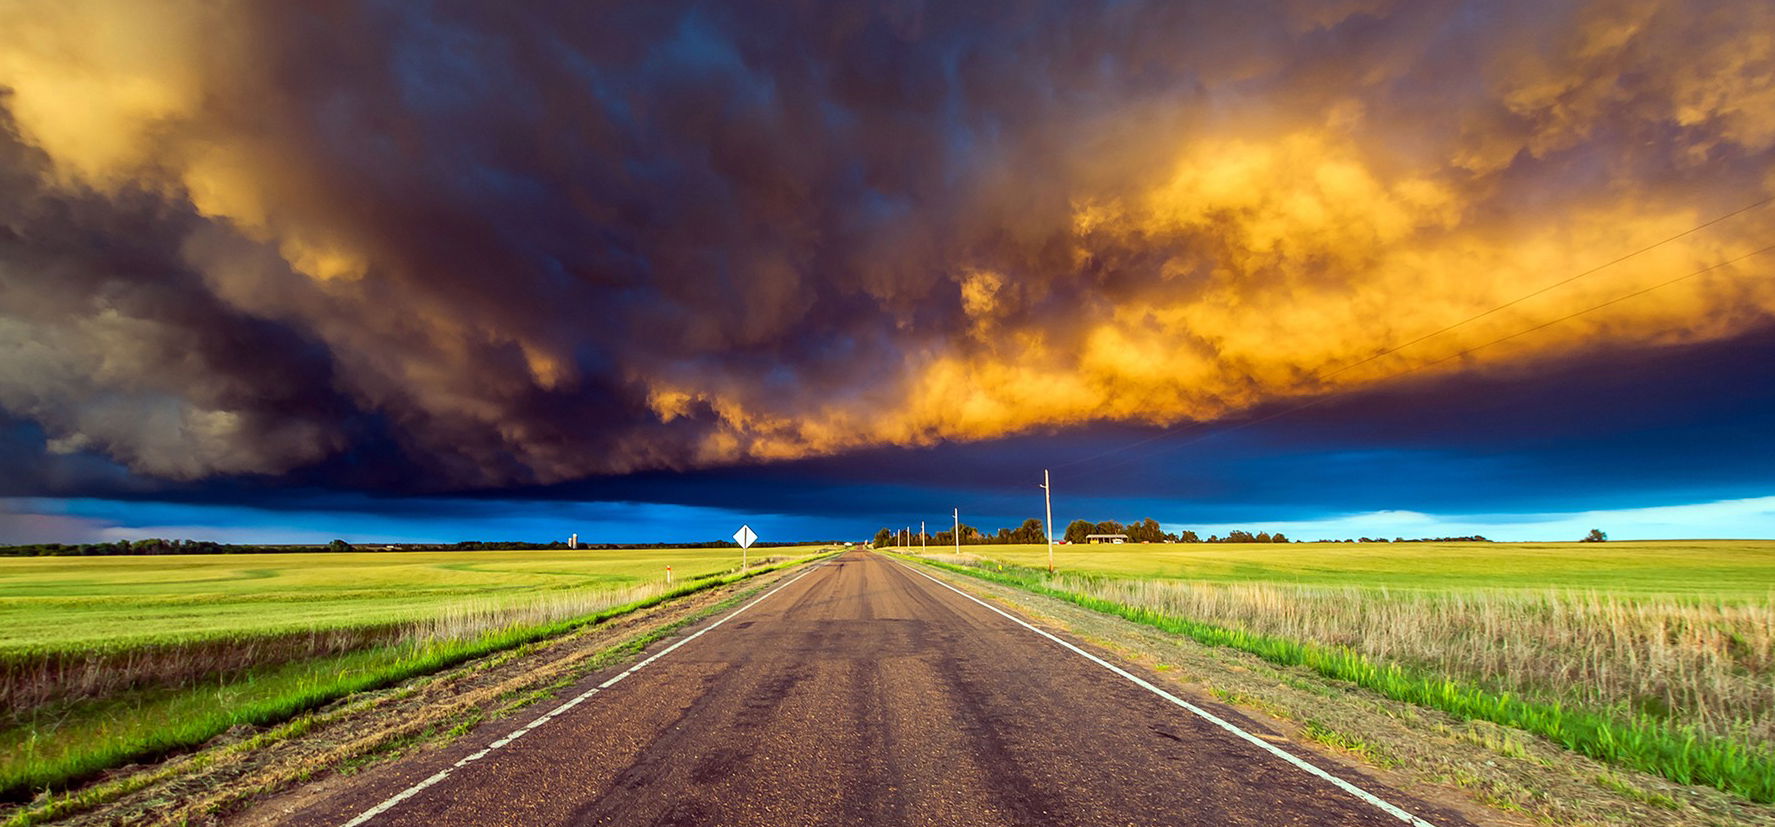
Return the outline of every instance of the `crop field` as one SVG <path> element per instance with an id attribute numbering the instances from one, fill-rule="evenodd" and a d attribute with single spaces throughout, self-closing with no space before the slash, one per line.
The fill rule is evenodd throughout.
<path id="1" fill-rule="evenodd" d="M 1768 602 L 1775 593 L 1775 541 L 1694 541 L 1580 543 L 1214 544 L 1056 545 L 1055 561 L 1059 571 L 1126 577 L 1217 582 L 1256 582 L 1303 585 L 1401 589 L 1559 589 L 1596 590 L 1617 594 Z M 964 551 L 1007 563 L 1046 568 L 1046 545 L 964 546 Z"/>
<path id="2" fill-rule="evenodd" d="M 430 617 L 463 605 L 515 602 L 571 591 L 615 589 L 663 581 L 668 565 L 679 581 L 739 567 L 738 549 L 376 552 L 110 557 L 0 557 L 0 652 L 131 648 L 142 644 L 332 628 L 366 627 Z M 754 550 L 751 560 L 806 553 L 811 549 Z"/>
<path id="3" fill-rule="evenodd" d="M 1232 645 L 1295 665 L 1308 665 L 1406 699 L 1531 730 L 1598 757 L 1612 758 L 1689 783 L 1710 783 L 1767 801 L 1775 797 L 1775 542 L 1681 541 L 1593 544 L 1312 544 L 1057 546 L 1055 577 L 1046 576 L 1046 546 L 965 546 L 963 555 L 931 555 L 936 559 L 1221 645 Z"/>
<path id="4" fill-rule="evenodd" d="M 99 770 L 200 743 L 232 725 L 274 723 L 337 697 L 562 632 L 598 616 L 657 601 L 735 575 L 741 563 L 738 549 L 663 549 L 309 553 L 224 555 L 0 558 L 0 796 L 10 798 L 84 778 Z M 820 547 L 753 549 L 751 565 L 792 561 L 820 552 Z"/>

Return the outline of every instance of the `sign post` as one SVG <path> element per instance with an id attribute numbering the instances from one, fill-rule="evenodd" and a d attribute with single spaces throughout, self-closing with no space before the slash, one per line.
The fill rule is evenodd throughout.
<path id="1" fill-rule="evenodd" d="M 742 548 L 742 573 L 747 567 L 747 551 L 757 538 L 756 534 L 750 529 L 749 525 L 742 525 L 739 530 L 734 533 L 733 538 Z"/>

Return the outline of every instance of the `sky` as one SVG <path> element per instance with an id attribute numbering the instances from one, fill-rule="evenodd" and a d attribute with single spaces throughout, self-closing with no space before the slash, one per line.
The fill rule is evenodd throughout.
<path id="1" fill-rule="evenodd" d="M 989 529 L 1041 516 L 1040 473 L 1052 472 L 1056 521 L 1155 518 L 1173 530 L 1279 529 L 1296 538 L 1414 535 L 1573 540 L 1594 526 L 1616 537 L 1775 537 L 1775 39 L 1775 8 L 1764 2 L 1264 2 L 507 4 L 73 0 L 0 6 L 0 544 L 172 536 L 255 542 L 582 538 L 611 542 L 721 539 L 747 521 L 766 539 L 864 538 L 880 527 L 962 520 Z"/>

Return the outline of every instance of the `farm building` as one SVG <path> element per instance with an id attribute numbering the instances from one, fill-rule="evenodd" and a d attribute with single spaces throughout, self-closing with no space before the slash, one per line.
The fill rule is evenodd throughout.
<path id="1" fill-rule="evenodd" d="M 1087 542 L 1093 544 L 1105 543 L 1112 544 L 1122 544 L 1128 541 L 1128 534 L 1089 534 L 1086 538 Z"/>

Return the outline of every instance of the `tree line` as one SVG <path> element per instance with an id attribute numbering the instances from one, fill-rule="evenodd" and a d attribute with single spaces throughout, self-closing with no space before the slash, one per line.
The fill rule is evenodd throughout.
<path id="1" fill-rule="evenodd" d="M 1080 519 L 1072 521 L 1059 539 L 1070 544 L 1086 544 L 1090 535 L 1125 535 L 1126 542 L 1175 543 L 1282 543 L 1291 542 L 1281 533 L 1231 531 L 1224 537 L 1212 535 L 1204 540 L 1196 531 L 1167 532 L 1151 517 L 1126 524 L 1113 520 L 1094 522 Z M 1047 542 L 1040 519 L 1029 518 L 1016 528 L 1003 527 L 989 534 L 966 524 L 960 526 L 962 545 L 1005 544 L 1038 544 Z M 904 542 L 920 545 L 919 533 L 884 528 L 877 531 L 872 544 L 877 548 L 900 545 Z M 955 530 L 946 529 L 929 535 L 925 543 L 931 546 L 955 546 Z"/>
<path id="2" fill-rule="evenodd" d="M 325 550 L 311 547 L 306 549 L 268 546 L 242 546 L 197 540 L 148 538 L 137 540 L 69 544 L 57 543 L 24 544 L 0 547 L 0 556 L 133 556 L 187 554 L 264 553 L 286 552 L 304 550 Z"/>
<path id="3" fill-rule="evenodd" d="M 338 538 L 325 545 L 278 545 L 232 544 L 204 540 L 145 538 L 147 539 L 72 544 L 48 543 L 0 546 L 0 556 L 30 557 L 49 556 L 130 556 L 389 551 L 570 550 L 565 540 L 542 543 L 522 541 L 462 541 L 451 543 L 352 544 Z M 676 543 L 578 543 L 579 550 L 627 550 L 739 548 L 738 544 L 730 540 Z M 752 548 L 774 548 L 810 545 L 834 545 L 838 541 L 778 541 L 774 542 L 755 542 Z"/>
<path id="4" fill-rule="evenodd" d="M 972 526 L 963 523 L 960 528 L 962 545 L 996 544 L 1027 544 L 1044 543 L 1046 540 L 1041 521 L 1032 517 L 1015 529 L 1006 527 L 998 529 L 995 533 L 987 534 Z M 920 545 L 920 537 L 917 531 L 895 530 L 884 527 L 877 532 L 872 545 L 877 548 L 898 545 L 904 542 Z M 926 544 L 934 546 L 953 546 L 956 542 L 955 529 L 946 529 L 929 534 L 925 539 Z"/>
<path id="5" fill-rule="evenodd" d="M 1361 537 L 1353 539 L 1324 539 L 1309 541 L 1315 543 L 1446 543 L 1469 542 L 1493 542 L 1481 534 L 1466 536 L 1423 538 L 1407 538 L 1395 537 L 1394 539 Z"/>
<path id="6" fill-rule="evenodd" d="M 1175 533 L 1164 531 L 1156 520 L 1148 518 L 1126 524 L 1113 520 L 1094 522 L 1080 519 L 1072 521 L 1058 539 L 1070 544 L 1086 544 L 1090 535 L 1124 535 L 1127 543 L 1280 543 L 1301 542 L 1324 543 L 1440 543 L 1493 542 L 1483 535 L 1424 538 L 1387 538 L 1326 539 L 1307 541 L 1291 540 L 1281 532 L 1230 530 L 1225 536 L 1213 535 L 1203 538 L 1195 531 L 1185 529 Z M 1016 528 L 1001 528 L 990 534 L 965 524 L 961 525 L 961 545 L 1008 544 L 1040 544 L 1046 542 L 1041 521 L 1032 517 Z M 877 548 L 896 546 L 908 542 L 913 546 L 921 545 L 918 532 L 883 528 L 875 534 L 873 545 Z M 925 543 L 932 547 L 954 546 L 954 531 L 946 529 L 929 535 Z M 1584 542 L 1606 542 L 1606 533 L 1593 529 Z"/>

